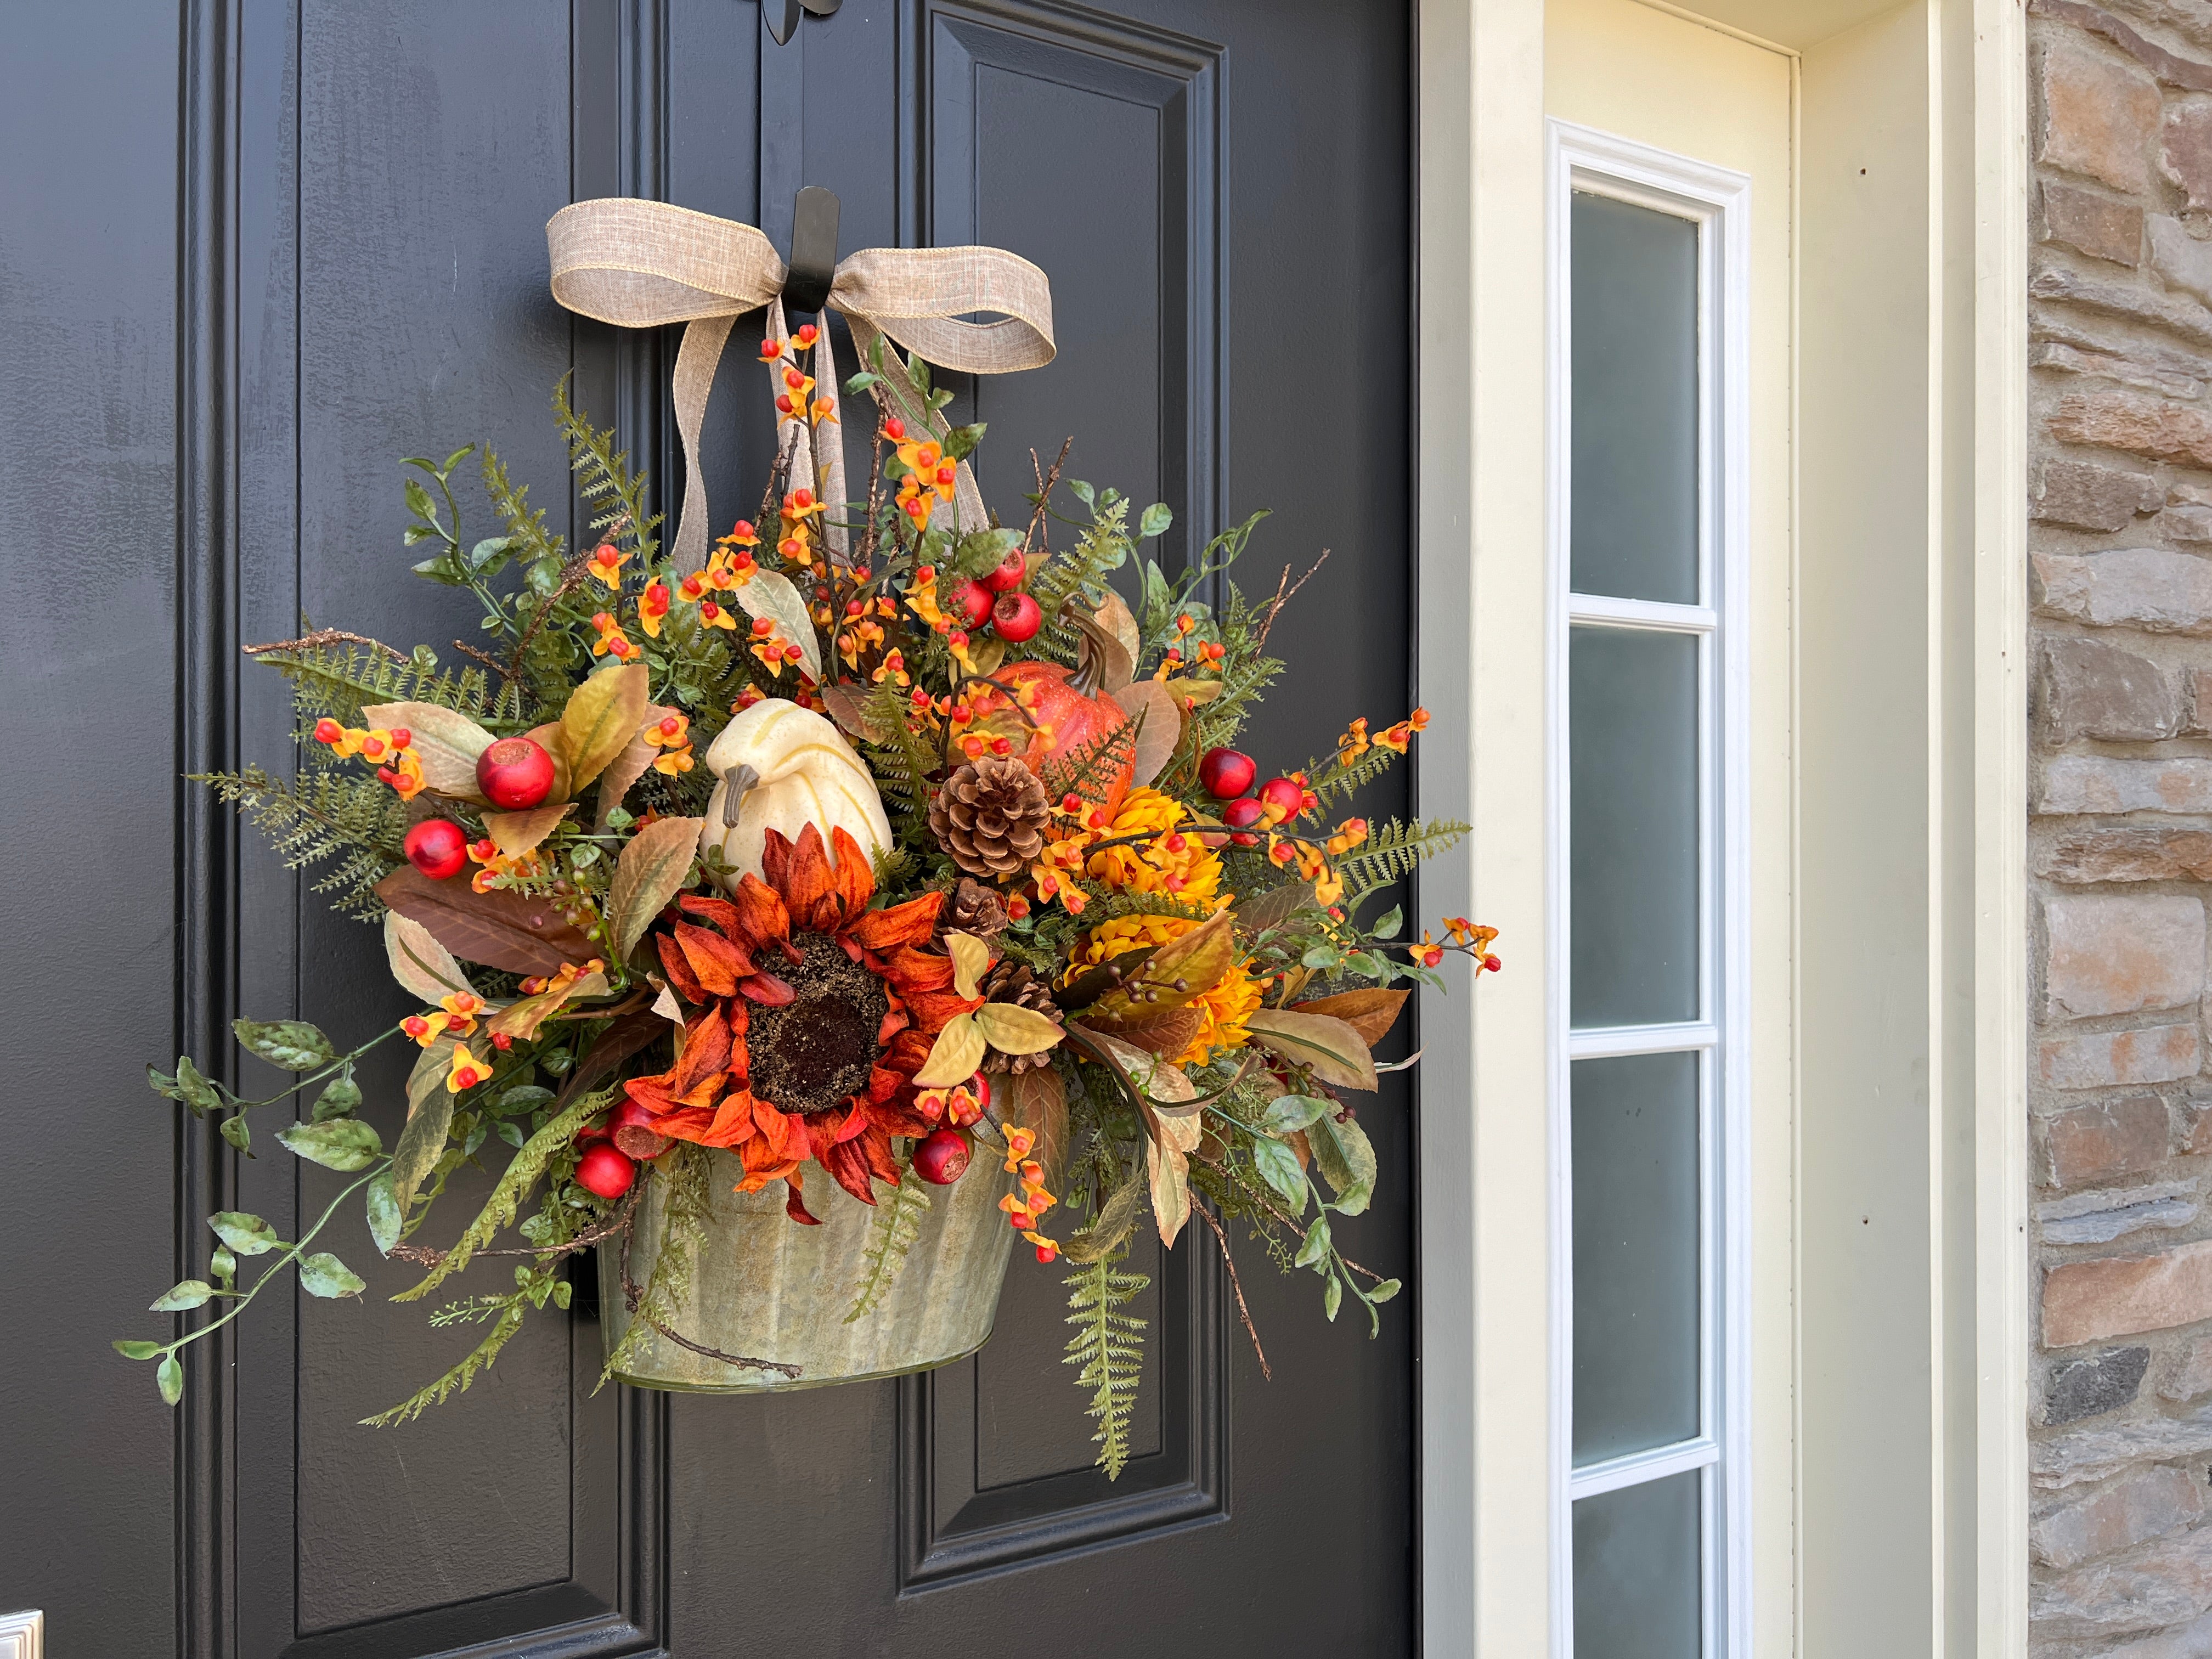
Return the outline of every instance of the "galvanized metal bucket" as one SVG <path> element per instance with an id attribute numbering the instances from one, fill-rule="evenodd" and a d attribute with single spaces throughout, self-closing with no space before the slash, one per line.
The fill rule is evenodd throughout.
<path id="1" fill-rule="evenodd" d="M 704 1347 L 799 1368 L 798 1376 L 725 1363 L 652 1334 L 615 1376 L 635 1387 L 732 1395 L 784 1391 L 911 1373 L 949 1364 L 978 1350 L 990 1335 L 1015 1233 L 998 1204 L 1013 1183 L 986 1146 L 958 1182 L 927 1190 L 931 1202 L 897 1274 L 878 1307 L 848 1322 L 891 1196 L 880 1187 L 878 1207 L 866 1206 L 826 1179 L 807 1182 L 805 1199 L 822 1224 L 802 1226 L 787 1216 L 781 1182 L 748 1194 L 732 1190 L 744 1171 L 736 1156 L 722 1151 L 710 1152 L 713 1212 L 685 1296 L 676 1304 L 665 1327 Z M 604 1340 L 611 1354 L 629 1327 L 617 1240 L 599 1248 Z M 659 1249 L 664 1220 L 659 1182 L 653 1182 L 640 1201 L 630 1250 L 631 1277 L 642 1283 Z"/>

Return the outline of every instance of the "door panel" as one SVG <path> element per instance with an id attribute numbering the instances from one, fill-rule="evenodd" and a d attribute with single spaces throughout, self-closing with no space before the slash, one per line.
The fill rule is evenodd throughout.
<path id="1" fill-rule="evenodd" d="M 984 240 L 1021 251 L 1053 276 L 1060 357 L 1046 370 L 956 387 L 960 417 L 988 420 L 984 488 L 1006 517 L 1071 433 L 1070 473 L 1174 506 L 1171 562 L 1244 514 L 1273 507 L 1242 583 L 1265 591 L 1335 549 L 1273 634 L 1302 671 L 1279 688 L 1248 745 L 1271 769 L 1302 764 L 1356 715 L 1395 720 L 1409 705 L 1407 21 L 1404 10 L 1294 0 L 1126 0 L 1106 11 L 1036 0 L 852 0 L 778 48 L 744 0 L 210 0 L 181 41 L 186 93 L 185 289 L 111 295 L 0 285 L 10 338 L 34 302 L 79 336 L 131 304 L 174 308 L 184 343 L 175 419 L 204 410 L 176 484 L 159 463 L 115 473 L 121 498 L 207 503 L 178 553 L 176 648 L 152 627 L 115 684 L 157 718 L 129 807 L 175 830 L 189 888 L 173 942 L 111 885 L 14 912 L 58 950 L 89 924 L 136 951 L 125 1065 L 98 1079 L 101 1113 L 131 1135 L 119 1163 L 74 1152 L 52 1179 L 53 1218 L 124 1190 L 140 1215 L 179 1211 L 180 1273 L 204 1265 L 204 1214 L 240 1206 L 293 1229 L 328 1203 L 337 1179 L 282 1155 L 241 1161 L 189 1124 L 177 1148 L 148 1145 L 139 1060 L 216 1047 L 233 1013 L 289 1011 L 345 1032 L 406 1012 L 368 937 L 171 773 L 281 759 L 291 738 L 283 687 L 240 665 L 240 647 L 336 624 L 459 656 L 474 618 L 447 590 L 402 580 L 398 457 L 489 441 L 562 530 L 577 524 L 545 402 L 562 374 L 675 501 L 683 483 L 664 394 L 675 333 L 627 335 L 568 317 L 547 295 L 543 221 L 569 199 L 634 192 L 761 224 L 781 245 L 799 184 L 840 194 L 842 246 Z M 386 1299 L 411 1281 L 343 1222 L 337 1248 L 372 1281 L 362 1300 L 256 1307 L 228 1340 L 198 1345 L 186 1407 L 174 1419 L 104 1344 L 161 1268 L 153 1226 L 94 1311 L 55 1311 L 54 1364 L 96 1391 L 113 1424 L 81 1478 L 9 1448 L 6 1466 L 65 1491 L 61 1535 L 98 1571 L 68 1568 L 2 1505 L 0 1605 L 46 1605 L 59 1651 L 160 1652 L 143 1599 L 90 1593 L 175 1562 L 179 1653 L 323 1659 L 442 1654 L 963 1653 L 1049 1632 L 1071 1653 L 1206 1644 L 1224 1651 L 1411 1652 L 1413 1510 L 1411 1309 L 1396 1304 L 1380 1338 L 1318 1318 L 1318 1285 L 1239 1241 L 1243 1285 L 1277 1378 L 1262 1382 L 1210 1235 L 1143 1249 L 1148 1370 L 1129 1469 L 1105 1482 L 1067 1366 L 1062 1273 L 1018 1256 L 984 1353 L 927 1377 L 746 1401 L 592 1389 L 601 1343 L 586 1273 L 572 1317 L 531 1323 L 472 1389 L 405 1427 L 356 1426 L 455 1360 L 472 1340 Z M 1361 1111 L 1384 1170 L 1370 1212 L 1340 1227 L 1346 1248 L 1379 1273 L 1410 1278 L 1411 1090 L 1398 1078 Z M 750 513 L 771 438 L 744 321 L 705 425 L 714 520 Z M 30 1030 L 118 993 L 112 975 L 19 987 Z M 135 1530 L 100 1532 L 106 1492 L 159 1492 L 182 1479 L 178 1539 L 131 1507 Z M 115 454 L 113 419 L 94 403 L 54 405 L 67 453 Z M 363 1070 L 371 1120 L 396 1130 L 404 1056 Z M 76 744 L 104 741 L 88 686 L 39 716 Z M 55 506 L 10 478 L 15 519 L 47 527 Z M 58 46 L 51 73 L 98 68 L 96 39 Z M 483 1194 L 486 1180 L 458 1176 L 434 1233 Z M 866 422 L 852 422 L 848 459 L 866 467 Z M 1403 811 L 1402 780 L 1360 810 Z"/>

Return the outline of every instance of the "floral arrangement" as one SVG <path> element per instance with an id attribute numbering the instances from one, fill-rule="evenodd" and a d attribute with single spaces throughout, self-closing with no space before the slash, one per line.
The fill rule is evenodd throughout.
<path id="1" fill-rule="evenodd" d="M 1258 520 L 1237 526 L 1179 575 L 1142 552 L 1170 514 L 1072 481 L 1079 519 L 1056 509 L 1061 461 L 1038 473 L 1025 527 L 957 528 L 956 482 L 983 428 L 946 428 L 926 366 L 877 348 L 846 391 L 872 390 L 880 410 L 867 500 L 830 504 L 792 458 L 836 441 L 811 325 L 762 344 L 787 438 L 761 506 L 689 571 L 664 560 L 645 486 L 612 441 L 555 395 L 594 537 L 573 557 L 488 451 L 405 462 L 416 574 L 475 594 L 485 636 L 458 667 L 332 629 L 250 650 L 291 681 L 301 726 L 296 777 L 252 769 L 201 780 L 243 808 L 346 914 L 380 924 L 392 972 L 420 1010 L 348 1049 L 301 1021 L 238 1021 L 239 1044 L 297 1079 L 269 1099 L 245 1099 L 187 1056 L 149 1081 L 246 1152 L 250 1112 L 313 1096 L 304 1116 L 274 1134 L 289 1152 L 355 1179 L 294 1241 L 250 1213 L 215 1214 L 208 1266 L 152 1304 L 180 1317 L 169 1340 L 117 1342 L 179 1399 L 179 1350 L 239 1316 L 288 1265 L 310 1295 L 350 1297 L 365 1284 L 318 1240 L 349 1199 L 362 1204 L 376 1249 L 428 1268 L 400 1300 L 426 1297 L 486 1252 L 519 1258 L 511 1287 L 448 1303 L 432 1322 L 488 1328 L 453 1369 L 369 1423 L 398 1423 L 470 1384 L 532 1310 L 569 1305 L 564 1258 L 595 1245 L 617 1253 L 631 1322 L 608 1357 L 608 1376 L 653 1332 L 734 1369 L 793 1370 L 713 1348 L 671 1322 L 707 1183 L 721 1170 L 745 1193 L 781 1186 L 792 1228 L 838 1202 L 878 1206 L 874 1241 L 858 1282 L 820 1287 L 836 1317 L 866 1319 L 902 1263 L 933 1187 L 1010 1176 L 998 1208 L 1042 1264 L 1065 1259 L 1077 1334 L 1069 1345 L 1109 1473 L 1122 1467 L 1141 1330 L 1125 1306 L 1146 1281 L 1121 1265 L 1140 1224 L 1170 1245 L 1194 1215 L 1227 1247 L 1233 1218 L 1285 1269 L 1310 1269 L 1332 1321 L 1347 1293 L 1370 1315 L 1401 1288 L 1344 1259 L 1330 1224 L 1369 1204 L 1376 1158 L 1347 1095 L 1377 1086 L 1372 1049 L 1449 950 L 1493 971 L 1492 930 L 1450 919 L 1444 940 L 1401 941 L 1400 910 L 1369 916 L 1417 860 L 1464 832 L 1456 823 L 1373 823 L 1350 811 L 1355 793 L 1407 750 L 1427 717 L 1350 726 L 1320 757 L 1269 778 L 1233 742 L 1280 665 L 1265 649 L 1291 583 L 1255 604 L 1226 580 Z M 359 1061 L 387 1042 L 419 1048 L 394 1145 L 360 1115 Z M 416 1243 L 451 1176 L 507 1149 L 490 1199 L 448 1247 Z M 459 532 L 454 477 L 472 455 L 504 533 L 470 543 Z M 641 1284 L 628 1257 L 640 1195 L 659 1186 L 673 1218 Z"/>

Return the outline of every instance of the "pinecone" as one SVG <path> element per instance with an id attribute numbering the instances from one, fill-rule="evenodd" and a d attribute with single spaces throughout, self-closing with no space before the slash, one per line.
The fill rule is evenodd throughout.
<path id="1" fill-rule="evenodd" d="M 1042 783 L 1018 761 L 987 757 L 957 769 L 931 799 L 927 816 L 933 834 L 957 866 L 972 874 L 990 878 L 1004 878 L 1024 868 L 1042 851 L 1042 830 L 1050 819 L 1050 807 Z"/>
<path id="2" fill-rule="evenodd" d="M 1058 1022 L 1062 1017 L 1052 997 L 1048 982 L 1036 976 L 1028 966 L 1006 959 L 987 975 L 979 988 L 987 1001 L 1012 1004 L 1030 1009 Z M 987 1055 L 981 1068 L 985 1072 L 1018 1074 L 1051 1062 L 1051 1050 L 1027 1055 L 1008 1055 L 992 1049 Z"/>
<path id="3" fill-rule="evenodd" d="M 939 934 L 947 930 L 963 931 L 978 939 L 991 939 L 1007 927 L 1006 908 L 997 892 L 963 875 L 959 881 L 949 904 L 940 911 Z"/>

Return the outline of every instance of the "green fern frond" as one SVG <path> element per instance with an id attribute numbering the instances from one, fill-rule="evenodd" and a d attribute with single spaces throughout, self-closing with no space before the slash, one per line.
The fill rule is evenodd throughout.
<path id="1" fill-rule="evenodd" d="M 653 534 L 662 517 L 647 511 L 647 477 L 631 471 L 627 452 L 615 448 L 615 428 L 599 429 L 573 407 L 568 399 L 568 377 L 564 375 L 553 394 L 553 409 L 569 447 L 571 466 L 578 479 L 578 492 L 594 511 L 589 525 L 593 531 L 627 539 L 648 563 L 660 545 Z"/>
<path id="2" fill-rule="evenodd" d="M 1147 1275 L 1121 1271 L 1118 1264 L 1127 1257 L 1126 1247 L 1072 1271 L 1065 1281 L 1072 1287 L 1068 1322 L 1077 1328 L 1064 1363 L 1080 1366 L 1077 1384 L 1092 1394 L 1086 1413 L 1098 1425 L 1092 1437 L 1102 1448 L 1097 1462 L 1113 1480 L 1125 1468 L 1129 1455 L 1128 1431 L 1141 1367 L 1144 1320 L 1121 1310 L 1151 1283 Z"/>
<path id="3" fill-rule="evenodd" d="M 310 730 L 317 720 L 328 715 L 346 726 L 360 726 L 363 706 L 400 702 L 429 702 L 479 719 L 489 714 L 491 699 L 487 674 L 473 666 L 457 672 L 438 669 L 436 654 L 422 647 L 406 659 L 350 641 L 310 638 L 307 641 L 255 650 L 256 659 L 276 668 L 291 683 L 301 731 Z"/>
<path id="4" fill-rule="evenodd" d="M 1444 819 L 1406 823 L 1393 818 L 1376 830 L 1366 843 L 1337 861 L 1336 870 L 1346 884 L 1345 907 L 1354 907 L 1363 897 L 1410 874 L 1419 863 L 1449 848 L 1471 829 L 1467 823 Z"/>
<path id="5" fill-rule="evenodd" d="M 902 1170 L 900 1185 L 887 1202 L 881 1202 L 872 1226 L 872 1238 L 864 1255 L 864 1267 L 852 1306 L 842 1322 L 850 1325 L 881 1307 L 893 1286 L 908 1254 L 917 1237 L 931 1202 L 927 1185 L 909 1166 Z"/>
<path id="6" fill-rule="evenodd" d="M 1061 609 L 1073 598 L 1087 608 L 1104 585 L 1106 574 L 1126 562 L 1133 544 L 1126 529 L 1129 502 L 1122 498 L 1102 507 L 1072 552 L 1052 560 L 1035 574 L 1030 586 L 1047 622 L 1030 647 L 1030 654 L 1071 665 L 1075 661 L 1080 641 L 1078 632 L 1057 620 Z"/>
<path id="7" fill-rule="evenodd" d="M 705 1150 L 680 1142 L 651 1166 L 652 1179 L 664 1184 L 662 1238 L 635 1310 L 622 1339 L 608 1354 L 594 1392 L 611 1380 L 673 1316 L 678 1304 L 688 1295 L 701 1244 L 706 1236 L 711 1212 L 711 1175 Z"/>
<path id="8" fill-rule="evenodd" d="M 1215 911 L 1210 905 L 1183 901 L 1164 892 L 1147 893 L 1130 889 L 1112 888 L 1079 882 L 1088 898 L 1081 915 L 1081 927 L 1087 928 L 1127 915 L 1159 915 L 1201 921 L 1210 919 Z"/>
<path id="9" fill-rule="evenodd" d="M 371 775 L 313 771 L 296 780 L 280 780 L 253 766 L 240 772 L 192 775 L 191 781 L 209 785 L 223 802 L 235 805 L 258 827 L 288 867 L 296 868 L 343 854 L 343 861 L 315 884 L 315 891 L 337 894 L 333 907 L 362 920 L 375 920 L 384 908 L 372 890 L 404 860 L 403 842 L 410 821 L 406 805 Z"/>
<path id="10" fill-rule="evenodd" d="M 1340 771 L 1334 769 L 1334 762 L 1310 761 L 1308 775 L 1316 779 L 1314 792 L 1322 808 L 1338 801 L 1347 801 L 1358 789 L 1382 775 L 1398 758 L 1397 752 L 1377 743 L 1352 764 Z"/>
<path id="11" fill-rule="evenodd" d="M 490 1366 L 510 1338 L 520 1329 L 527 1310 L 528 1290 L 521 1288 L 507 1296 L 481 1299 L 487 1315 L 495 1308 L 497 1319 L 477 1346 L 455 1366 L 402 1403 L 361 1421 L 364 1426 L 386 1427 L 413 1420 L 432 1406 L 442 1403 L 453 1394 L 466 1390 L 478 1374 Z"/>
<path id="12" fill-rule="evenodd" d="M 482 478 L 486 493 L 505 525 L 511 544 L 510 554 L 520 563 L 526 564 L 541 558 L 562 559 L 564 539 L 546 530 L 544 510 L 528 507 L 528 486 L 512 484 L 501 460 L 486 446 L 481 459 Z"/>
<path id="13" fill-rule="evenodd" d="M 1087 743 L 1046 763 L 1040 775 L 1048 798 L 1057 802 L 1071 793 L 1087 801 L 1103 803 L 1135 753 L 1139 722 L 1127 719 Z"/>

